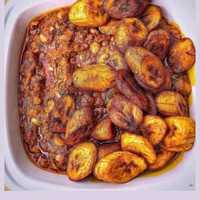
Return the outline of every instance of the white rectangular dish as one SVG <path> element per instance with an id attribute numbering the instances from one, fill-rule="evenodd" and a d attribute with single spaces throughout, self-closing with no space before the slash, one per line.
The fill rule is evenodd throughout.
<path id="1" fill-rule="evenodd" d="M 27 24 L 34 17 L 46 11 L 71 4 L 75 1 L 73 0 L 20 0 L 7 15 L 6 27 L 5 56 L 5 64 L 4 68 L 5 82 L 5 93 L 4 112 L 3 114 L 5 122 L 4 131 L 6 135 L 5 139 L 6 157 L 6 176 L 23 190 L 64 190 L 72 191 L 87 190 L 138 190 L 148 189 L 165 190 L 193 190 L 195 187 L 195 156 L 196 148 L 186 153 L 185 154 L 183 160 L 174 168 L 157 176 L 142 176 L 124 185 L 116 185 L 89 181 L 82 183 L 71 182 L 67 177 L 46 172 L 34 166 L 29 160 L 25 153 L 21 139 L 20 134 L 18 118 L 17 91 L 18 82 L 17 82 L 20 53 Z M 163 7 L 167 11 L 166 13 L 170 18 L 178 23 L 185 34 L 190 37 L 195 41 L 195 23 L 191 23 L 195 18 L 195 0 L 187 1 L 189 0 L 154 0 L 155 3 Z M 196 98 L 195 97 L 195 86 L 193 86 L 193 103 L 191 107 L 191 112 L 194 119 L 195 119 Z M 189 15 L 185 15 L 185 13 L 190 13 Z"/>

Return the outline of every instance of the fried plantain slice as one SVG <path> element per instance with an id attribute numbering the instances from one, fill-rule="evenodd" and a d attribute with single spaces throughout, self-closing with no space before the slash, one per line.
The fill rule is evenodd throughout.
<path id="1" fill-rule="evenodd" d="M 114 136 L 114 134 L 112 128 L 112 121 L 108 118 L 106 118 L 104 119 L 97 124 L 94 130 L 91 135 L 91 136 L 97 140 L 102 141 L 111 140 Z"/>
<path id="2" fill-rule="evenodd" d="M 158 170 L 166 166 L 172 159 L 177 154 L 174 152 L 166 151 L 165 149 L 161 149 L 159 153 L 157 153 L 157 157 L 155 163 L 152 164 L 148 166 L 148 169 L 152 171 Z"/>
<path id="3" fill-rule="evenodd" d="M 107 106 L 108 113 L 111 120 L 115 125 L 123 129 L 130 131 L 135 131 L 136 129 L 141 123 L 143 119 L 143 113 L 141 109 L 130 101 L 124 97 L 120 95 L 115 95 L 109 102 Z"/>
<path id="4" fill-rule="evenodd" d="M 115 34 L 118 27 L 122 21 L 120 20 L 112 20 L 110 21 L 106 24 L 102 26 L 99 27 L 99 31 L 104 34 L 109 35 L 113 35 Z"/>
<path id="5" fill-rule="evenodd" d="M 118 151 L 121 149 L 121 145 L 118 143 L 112 143 L 110 144 L 103 144 L 99 146 L 98 151 L 98 159 L 100 159 L 111 153 Z"/>
<path id="6" fill-rule="evenodd" d="M 152 143 L 150 144 L 156 145 L 160 143 L 163 139 L 165 135 L 167 130 L 167 126 L 165 122 L 161 117 L 154 115 L 146 115 L 144 118 L 143 122 L 141 126 L 141 130 L 143 135 Z"/>
<path id="7" fill-rule="evenodd" d="M 98 161 L 95 167 L 94 172 L 95 177 L 100 180 L 111 183 L 125 183 L 131 180 L 143 172 L 147 167 L 146 163 L 144 159 L 132 153 L 124 151 L 118 151 L 107 155 Z"/>
<path id="8" fill-rule="evenodd" d="M 162 18 L 162 15 L 161 8 L 158 6 L 152 4 L 150 5 L 149 5 L 143 15 L 142 20 L 144 23 L 148 30 L 149 31 L 150 31 L 156 28 L 159 24 Z"/>
<path id="9" fill-rule="evenodd" d="M 171 90 L 172 88 L 172 77 L 173 73 L 171 69 L 169 67 L 165 67 L 165 81 L 163 85 L 160 89 L 160 90 L 157 91 L 160 92 L 166 90 Z"/>
<path id="10" fill-rule="evenodd" d="M 75 111 L 71 117 L 68 121 L 66 126 L 65 137 L 66 143 L 70 145 L 73 145 L 81 141 L 86 135 L 83 131 L 85 127 L 91 123 L 92 123 L 92 112 L 90 107 L 84 107 Z"/>
<path id="11" fill-rule="evenodd" d="M 67 175 L 69 178 L 70 179 L 74 181 L 79 181 L 85 178 L 92 173 L 94 166 L 96 162 L 97 156 L 97 149 L 95 145 L 93 143 L 89 142 L 84 142 L 86 143 L 81 143 L 75 147 L 74 147 L 70 153 L 68 158 L 67 169 Z"/>
<path id="12" fill-rule="evenodd" d="M 168 32 L 161 29 L 157 29 L 151 32 L 150 32 L 145 43 L 144 42 L 144 47 L 156 55 L 162 60 L 165 58 L 168 52 L 169 47 L 170 43 L 170 37 Z"/>
<path id="13" fill-rule="evenodd" d="M 110 66 L 115 70 L 117 71 L 119 70 L 126 69 L 127 67 L 127 65 L 123 56 L 116 48 L 104 47 L 102 47 L 99 52 L 97 56 L 97 63 L 102 64 L 106 64 Z"/>
<path id="14" fill-rule="evenodd" d="M 146 93 L 146 96 L 148 99 L 149 104 L 147 112 L 149 115 L 156 115 L 157 113 L 157 109 L 154 96 L 150 93 Z"/>
<path id="15" fill-rule="evenodd" d="M 148 5 L 149 4 L 149 0 L 105 0 L 104 3 L 104 8 L 109 15 L 113 18 L 120 19 L 128 17 L 134 17 L 140 15 L 145 9 Z"/>
<path id="16" fill-rule="evenodd" d="M 194 143 L 195 137 L 195 123 L 193 119 L 188 117 L 178 116 L 174 116 L 176 117 L 169 117 L 165 120 L 168 126 L 169 130 L 169 131 L 165 138 L 164 139 L 164 145 L 165 149 L 169 151 L 178 152 L 187 151 L 191 149 Z"/>
<path id="17" fill-rule="evenodd" d="M 156 98 L 156 102 L 157 108 L 160 113 L 165 116 L 174 116 L 178 115 L 182 116 L 186 116 L 189 114 L 189 110 L 188 105 L 186 101 L 183 96 L 179 93 L 174 91 L 164 91 L 160 93 L 159 93 Z"/>
<path id="18" fill-rule="evenodd" d="M 169 66 L 170 66 L 175 73 L 181 73 L 187 71 L 192 68 L 195 62 L 196 56 L 195 48 L 193 43 L 191 39 L 189 38 L 183 38 L 183 39 L 176 41 L 171 48 L 169 52 L 168 61 Z"/>
<path id="19" fill-rule="evenodd" d="M 129 151 L 140 155 L 146 159 L 146 160 L 149 164 L 153 164 L 156 160 L 156 153 L 152 145 L 145 137 L 131 133 L 127 132 L 124 132 L 121 136 L 121 146 L 122 150 L 127 151 Z"/>
<path id="20" fill-rule="evenodd" d="M 136 83 L 136 81 L 130 76 L 130 72 L 128 72 L 125 70 L 119 70 L 116 77 L 116 85 L 121 94 L 122 94 L 129 99 L 141 109 L 145 111 L 147 111 L 149 107 L 149 104 L 148 99 L 144 94 L 144 92 L 140 89 Z"/>
<path id="21" fill-rule="evenodd" d="M 170 22 L 165 18 L 163 17 L 160 22 L 159 27 L 160 28 L 166 31 L 170 34 L 170 43 L 173 44 L 176 40 L 180 40 L 183 36 L 180 29 L 177 24 L 173 23 L 175 22 Z"/>
<path id="22" fill-rule="evenodd" d="M 127 47 L 131 45 L 138 46 L 142 45 L 144 42 L 146 38 L 148 33 L 146 28 L 142 21 L 136 18 L 127 18 L 123 20 L 123 24 L 122 22 L 117 29 L 115 34 L 114 37 L 116 45 L 123 53 Z"/>
<path id="23" fill-rule="evenodd" d="M 112 87 L 114 82 L 115 77 L 115 73 L 109 66 L 102 64 L 99 64 L 95 65 L 89 65 L 82 68 L 76 70 L 73 74 L 73 82 L 74 86 L 80 89 L 85 90 L 93 91 L 97 91 L 101 92 L 106 90 L 107 89 Z"/>
<path id="24" fill-rule="evenodd" d="M 155 92 L 155 91 L 160 89 L 164 83 L 166 74 L 165 68 L 159 58 L 144 48 L 140 47 L 130 47 L 126 50 L 125 57 L 125 58 L 131 70 L 134 74 L 136 79 L 140 86 L 141 86 L 145 89 L 152 91 L 150 92 Z"/>
<path id="25" fill-rule="evenodd" d="M 103 25 L 107 22 L 108 16 L 103 10 L 102 0 L 79 0 L 78 1 L 74 3 L 70 9 L 69 14 L 69 21 L 74 24 L 78 26 L 89 27 L 97 27 Z"/>
<path id="26" fill-rule="evenodd" d="M 173 78 L 173 87 L 176 91 L 180 93 L 184 96 L 189 96 L 191 94 L 192 90 L 192 86 L 188 75 L 186 74 L 181 75 L 183 74 L 179 75 L 181 76 L 177 75 L 174 75 Z"/>

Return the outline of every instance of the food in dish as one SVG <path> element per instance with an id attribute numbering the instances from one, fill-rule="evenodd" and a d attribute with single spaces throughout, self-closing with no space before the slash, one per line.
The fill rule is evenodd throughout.
<path id="1" fill-rule="evenodd" d="M 66 175 L 73 181 L 81 181 L 92 175 L 99 180 L 111 183 L 125 183 L 130 181 L 146 171 L 158 170 L 164 167 L 181 152 L 190 151 L 195 141 L 195 122 L 190 116 L 188 99 L 193 90 L 187 73 L 193 66 L 195 62 L 195 48 L 191 39 L 183 36 L 177 26 L 169 22 L 162 12 L 162 8 L 147 0 L 143 1 L 135 0 L 79 0 L 72 5 L 45 13 L 33 19 L 28 25 L 22 51 L 19 72 L 19 96 L 18 101 L 21 133 L 25 149 L 31 161 L 39 167 L 45 170 Z"/>

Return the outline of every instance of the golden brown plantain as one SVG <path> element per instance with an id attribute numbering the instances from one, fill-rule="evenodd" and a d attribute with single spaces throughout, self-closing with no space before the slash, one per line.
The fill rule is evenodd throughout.
<path id="1" fill-rule="evenodd" d="M 161 59 L 163 60 L 166 56 L 169 48 L 170 42 L 170 37 L 168 32 L 161 29 L 157 29 L 151 32 L 150 32 L 147 38 L 147 39 L 144 44 L 144 47 L 156 55 Z"/>
<path id="2" fill-rule="evenodd" d="M 89 27 L 97 27 L 103 25 L 107 22 L 108 16 L 103 10 L 102 6 L 102 1 L 100 0 L 78 0 L 78 1 L 74 3 L 70 9 L 69 14 L 69 21 L 74 24 L 78 26 Z"/>
<path id="3" fill-rule="evenodd" d="M 117 151 L 115 152 L 107 155 L 99 160 L 96 165 L 94 170 L 94 174 L 97 179 L 107 182 L 114 183 L 125 183 L 131 180 L 143 172 L 147 167 L 147 166 L 144 159 L 132 153 L 124 151 Z"/>
<path id="4" fill-rule="evenodd" d="M 164 91 L 160 93 L 159 93 L 156 98 L 156 102 L 157 108 L 160 113 L 165 116 L 174 116 L 178 115 L 182 116 L 186 116 L 189 114 L 189 110 L 188 105 L 186 101 L 183 96 L 179 93 L 174 91 Z"/>
<path id="5" fill-rule="evenodd" d="M 150 92 L 155 92 L 155 91 L 160 89 L 164 83 L 165 81 L 166 72 L 164 67 L 162 63 L 159 58 L 146 49 L 141 47 L 130 47 L 126 50 L 125 57 L 128 64 L 128 65 L 134 74 L 137 81 L 143 88 L 152 91 Z"/>
<path id="6" fill-rule="evenodd" d="M 102 64 L 106 64 L 110 66 L 114 69 L 118 71 L 119 70 L 128 68 L 127 67 L 127 65 L 123 56 L 116 48 L 102 47 L 99 52 L 97 56 L 97 63 Z"/>
<path id="7" fill-rule="evenodd" d="M 69 145 L 73 145 L 81 141 L 86 135 L 83 131 L 85 127 L 91 123 L 92 123 L 92 112 L 90 108 L 88 107 L 84 107 L 80 109 L 75 111 L 71 117 L 68 121 L 66 126 L 65 137 L 66 143 Z"/>
<path id="8" fill-rule="evenodd" d="M 91 136 L 97 140 L 101 141 L 110 140 L 114 137 L 114 134 L 112 128 L 112 123 L 110 119 L 108 118 L 106 118 L 104 119 L 97 124 L 94 130 L 91 135 Z"/>
<path id="9" fill-rule="evenodd" d="M 187 151 L 191 149 L 194 143 L 195 137 L 195 124 L 194 120 L 188 117 L 176 116 L 174 117 L 170 117 L 166 118 L 166 122 L 168 126 L 169 130 L 169 131 L 165 138 L 164 139 L 164 145 L 165 149 L 169 151 L 178 152 Z"/>
<path id="10" fill-rule="evenodd" d="M 187 74 L 183 74 L 185 75 L 179 75 L 181 76 L 175 75 L 173 78 L 173 87 L 176 91 L 180 93 L 184 96 L 189 96 L 191 94 L 192 90 L 192 86 L 189 78 Z"/>
<path id="11" fill-rule="evenodd" d="M 187 71 L 192 68 L 195 62 L 196 56 L 195 48 L 193 43 L 191 39 L 187 38 L 183 38 L 183 39 L 176 41 L 171 48 L 169 52 L 168 61 L 169 66 L 170 66 L 175 73 L 181 73 Z"/>
<path id="12" fill-rule="evenodd" d="M 149 31 L 150 31 L 156 28 L 159 24 L 162 18 L 162 14 L 161 9 L 160 7 L 152 4 L 153 5 L 149 5 L 143 15 L 142 20 L 147 28 L 148 30 Z"/>
<path id="13" fill-rule="evenodd" d="M 101 92 L 106 90 L 107 89 L 112 87 L 114 82 L 115 77 L 115 73 L 109 66 L 102 64 L 99 64 L 95 65 L 89 65 L 82 68 L 76 70 L 73 74 L 73 82 L 74 86 L 80 89 L 85 90 L 93 91 L 97 91 Z"/>
<path id="14" fill-rule="evenodd" d="M 165 149 L 161 149 L 159 153 L 157 153 L 157 158 L 155 162 L 156 163 L 154 163 L 150 165 L 149 165 L 148 169 L 152 171 L 161 169 L 162 168 L 166 166 L 172 159 L 177 154 L 174 152 L 166 151 Z"/>
<path id="15" fill-rule="evenodd" d="M 127 151 L 128 151 L 141 155 L 144 159 L 145 157 L 146 161 L 150 164 L 153 164 L 156 160 L 156 153 L 151 143 L 145 137 L 131 133 L 127 132 L 124 132 L 121 136 L 121 146 L 122 150 Z"/>
<path id="16" fill-rule="evenodd" d="M 94 166 L 96 162 L 97 156 L 97 151 L 96 147 L 93 143 L 89 142 L 84 142 L 86 143 L 81 143 L 75 147 L 74 147 L 70 153 L 68 158 L 67 171 L 67 175 L 71 180 L 75 181 L 79 181 L 85 178 L 92 173 Z"/>
<path id="17" fill-rule="evenodd" d="M 143 122 L 141 126 L 141 128 L 143 135 L 152 143 L 150 144 L 156 145 L 160 143 L 163 139 L 165 135 L 167 130 L 167 126 L 165 122 L 161 117 L 152 115 L 146 115 L 144 118 Z"/>
<path id="18" fill-rule="evenodd" d="M 112 20 L 110 21 L 106 24 L 104 25 L 99 27 L 99 31 L 104 34 L 109 35 L 113 35 L 115 34 L 118 27 L 121 23 L 123 21 L 119 20 Z"/>
<path id="19" fill-rule="evenodd" d="M 159 27 L 160 28 L 166 31 L 170 34 L 170 43 L 173 44 L 176 40 L 180 40 L 183 36 L 179 27 L 174 23 L 172 23 L 168 21 L 163 17 L 160 22 Z"/>
<path id="20" fill-rule="evenodd" d="M 114 37 L 116 45 L 122 52 L 124 52 L 128 46 L 132 45 L 137 46 L 139 46 L 143 44 L 146 38 L 148 33 L 146 28 L 143 23 L 143 22 L 136 18 L 127 18 L 123 20 L 123 21 L 119 26 L 117 29 L 115 34 Z"/>

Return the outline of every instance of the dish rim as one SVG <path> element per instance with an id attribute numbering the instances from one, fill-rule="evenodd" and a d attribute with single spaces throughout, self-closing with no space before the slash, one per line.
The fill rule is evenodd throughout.
<path id="1" fill-rule="evenodd" d="M 4 65 L 5 72 L 4 77 L 6 77 L 4 81 L 4 83 L 6 82 L 5 87 L 4 85 L 5 94 L 4 105 L 6 105 L 6 101 L 8 97 L 7 84 L 7 80 L 8 76 L 7 70 L 6 70 L 9 63 L 8 61 L 9 57 L 9 51 L 12 45 L 11 42 L 11 38 L 13 34 L 16 24 L 20 17 L 29 9 L 35 6 L 39 3 L 43 4 L 50 1 L 52 2 L 54 1 L 48 0 L 41 1 L 37 0 L 33 1 L 34 0 L 30 0 L 28 4 L 26 6 L 22 7 L 14 7 L 12 11 L 8 17 L 8 20 L 6 24 L 6 35 L 8 36 L 5 43 L 5 67 Z M 55 189 L 56 184 L 44 182 L 45 184 L 40 183 L 36 181 L 31 180 L 31 184 L 29 179 L 22 173 L 20 173 L 20 169 L 19 168 L 14 161 L 15 159 L 13 155 L 10 147 L 9 138 L 9 134 L 7 133 L 9 124 L 7 118 L 6 109 L 7 111 L 7 106 L 3 106 L 5 107 L 4 111 L 3 116 L 6 116 L 5 122 L 4 125 L 5 125 L 4 129 L 6 133 L 5 141 L 6 151 L 6 155 L 10 155 L 6 157 L 6 167 L 7 173 L 10 177 L 9 172 L 10 172 L 14 170 L 15 172 L 15 176 L 14 181 L 18 180 L 23 179 L 23 185 L 21 185 L 22 188 L 27 185 L 28 185 L 32 186 L 37 185 L 36 189 L 41 187 L 45 189 Z M 68 186 L 59 186 L 62 191 L 62 189 L 71 191 L 73 190 L 77 191 L 77 188 L 71 188 L 67 183 L 66 185 Z M 195 109 L 197 107 L 196 102 L 196 96 L 195 94 L 194 101 L 194 105 Z M 91 188 L 78 188 L 78 190 L 91 190 Z M 120 188 L 114 187 L 116 188 L 106 189 L 109 190 L 120 190 Z M 122 187 L 121 189 L 123 190 L 130 189 L 129 187 L 126 188 Z M 197 121 L 197 118 L 195 113 L 195 121 Z M 137 189 L 139 188 L 131 188 L 131 190 Z M 65 1 L 59 0 L 62 2 L 67 2 Z M 193 148 L 195 149 L 191 151 L 193 151 L 197 148 Z M 153 177 L 153 179 L 155 178 L 157 177 Z M 183 159 L 186 160 L 187 158 Z M 57 6 L 60 7 L 62 6 Z M 14 13 L 15 10 L 15 15 Z M 196 85 L 195 88 L 196 90 Z M 94 189 L 93 187 L 92 190 Z"/>

